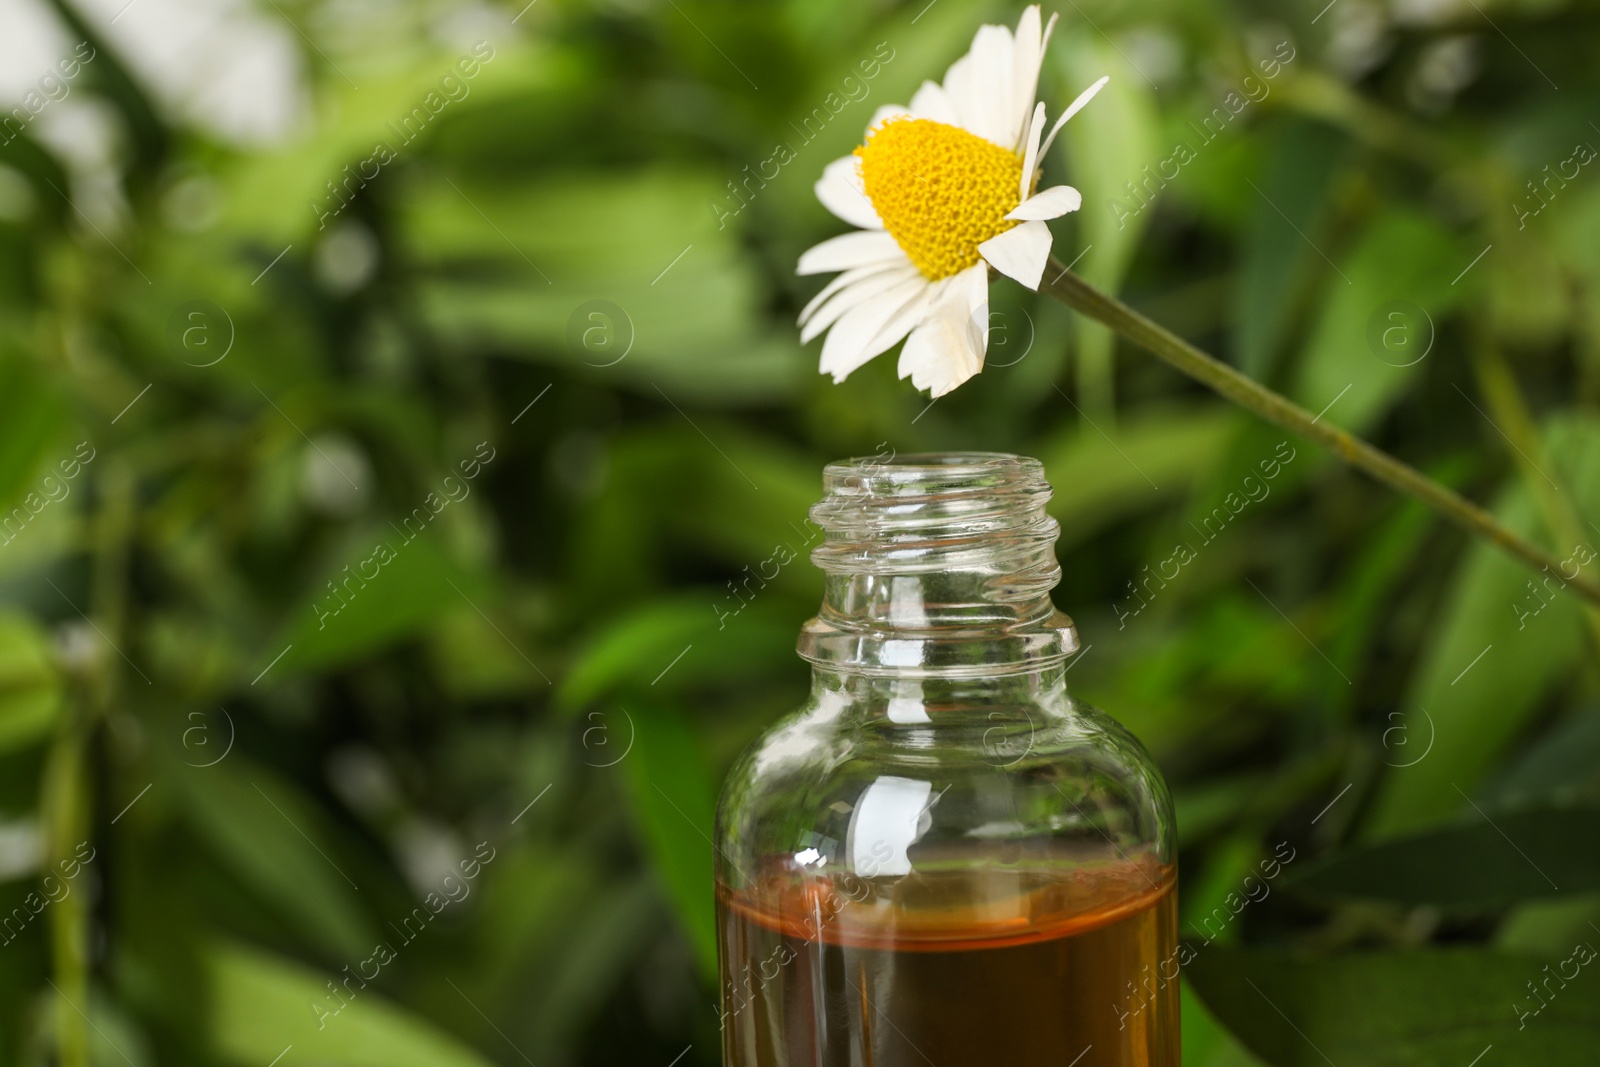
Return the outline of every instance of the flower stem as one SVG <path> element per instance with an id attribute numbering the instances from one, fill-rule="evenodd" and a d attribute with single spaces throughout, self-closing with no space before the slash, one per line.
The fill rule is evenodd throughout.
<path id="1" fill-rule="evenodd" d="M 1583 575 L 1567 579 L 1557 558 L 1508 529 L 1485 510 L 1377 448 L 1326 422 L 1287 398 L 1240 373 L 1073 274 L 1052 258 L 1040 290 L 1131 340 L 1185 374 L 1268 421 L 1327 448 L 1342 459 L 1391 488 L 1415 498 L 1474 535 L 1480 536 L 1537 570 L 1551 570 L 1593 604 L 1600 605 L 1600 585 Z"/>

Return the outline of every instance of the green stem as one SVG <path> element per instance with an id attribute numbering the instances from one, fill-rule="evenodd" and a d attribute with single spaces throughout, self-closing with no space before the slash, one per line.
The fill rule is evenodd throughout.
<path id="1" fill-rule="evenodd" d="M 1560 560 L 1505 527 L 1486 511 L 1386 453 L 1315 416 L 1302 407 L 1193 346 L 1110 295 L 1105 294 L 1070 272 L 1052 258 L 1041 289 L 1075 310 L 1098 321 L 1147 350 L 1185 374 L 1268 421 L 1327 448 L 1342 459 L 1386 485 L 1420 501 L 1469 532 L 1485 539 L 1537 570 L 1560 572 Z M 1582 575 L 1567 584 L 1596 606 L 1600 604 L 1600 585 Z"/>
<path id="2" fill-rule="evenodd" d="M 56 994 L 54 1006 L 56 1061 L 61 1067 L 90 1067 L 88 958 L 89 920 L 87 896 L 82 891 L 70 893 L 51 906 L 48 917 L 52 980 Z M 76 692 L 63 712 L 63 725 L 49 752 L 42 787 L 42 812 L 45 824 L 47 870 L 53 873 L 66 869 L 60 865 L 74 863 L 77 847 L 89 837 L 89 796 L 84 768 L 88 732 L 82 694 Z"/>
<path id="3" fill-rule="evenodd" d="M 74 679 L 47 762 L 42 784 L 41 808 L 46 829 L 49 870 L 59 871 L 84 859 L 79 848 L 89 843 L 95 793 L 89 768 L 92 740 L 117 698 L 126 601 L 125 582 L 129 537 L 135 510 L 133 472 L 121 461 L 108 457 L 101 487 L 103 504 L 94 527 L 93 580 L 90 611 L 100 620 L 95 626 L 108 645 L 86 673 Z M 88 948 L 93 918 L 89 896 L 75 891 L 54 904 L 49 911 L 51 981 L 56 992 L 55 1013 L 56 1063 L 63 1067 L 90 1067 L 91 972 Z"/>
<path id="4" fill-rule="evenodd" d="M 1080 404 L 1093 417 L 1097 417 L 1103 422 L 1115 420 L 1113 360 L 1115 339 L 1112 333 L 1093 323 L 1084 323 L 1078 333 L 1077 384 Z"/>
<path id="5" fill-rule="evenodd" d="M 1497 430 L 1503 434 L 1514 453 L 1514 459 L 1548 532 L 1559 542 L 1570 546 L 1587 545 L 1579 512 L 1570 495 L 1553 481 L 1547 471 L 1551 466 L 1542 448 L 1537 429 L 1512 371 L 1481 329 L 1474 356 L 1474 369 Z M 1600 609 L 1585 605 L 1583 610 L 1594 647 L 1600 653 Z M 1568 581 L 1562 571 L 1560 581 Z"/>

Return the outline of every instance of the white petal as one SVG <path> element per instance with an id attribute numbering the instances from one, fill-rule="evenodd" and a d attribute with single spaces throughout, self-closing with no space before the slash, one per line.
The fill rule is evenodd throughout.
<path id="1" fill-rule="evenodd" d="M 1028 221 L 1020 224 L 978 245 L 978 251 L 992 267 L 1030 289 L 1037 290 L 1050 253 L 1052 238 L 1048 227 L 1043 221 Z"/>
<path id="2" fill-rule="evenodd" d="M 1027 104 L 1021 104 L 1013 99 L 1014 43 L 1010 29 L 1003 26 L 981 27 L 974 39 L 973 52 L 975 60 L 974 75 L 985 126 L 982 136 L 1014 152 L 1016 138 Z"/>
<path id="3" fill-rule="evenodd" d="M 944 94 L 955 114 L 955 125 L 972 132 L 976 132 L 974 128 L 978 124 L 972 100 L 976 94 L 972 78 L 973 60 L 970 52 L 957 59 L 948 69 L 942 84 Z"/>
<path id="4" fill-rule="evenodd" d="M 896 314 L 924 293 L 930 283 L 921 274 L 900 280 L 892 287 L 862 302 L 845 313 L 829 332 L 823 347 L 820 364 L 821 372 L 833 375 L 836 382 L 841 381 L 852 371 L 885 349 L 887 344 L 873 352 L 870 348 L 871 342 Z"/>
<path id="5" fill-rule="evenodd" d="M 1109 76 L 1103 76 L 1079 94 L 1064 112 L 1059 121 L 1063 122 L 1069 119 L 1090 102 L 1109 81 Z"/>
<path id="6" fill-rule="evenodd" d="M 987 341 L 987 283 L 985 266 L 981 263 L 942 283 L 944 288 L 935 299 L 933 309 L 907 340 L 898 364 L 900 378 L 910 377 L 917 389 L 928 389 L 935 398 L 946 394 L 981 370 Z"/>
<path id="7" fill-rule="evenodd" d="M 850 269 L 875 263 L 884 263 L 906 259 L 904 251 L 887 232 L 878 229 L 847 233 L 822 242 L 803 253 L 797 266 L 797 273 L 803 275 Z"/>
<path id="8" fill-rule="evenodd" d="M 977 356 L 980 368 L 985 358 L 990 325 L 988 297 L 988 268 L 981 262 L 957 275 L 952 286 L 955 298 L 964 300 L 968 313 L 968 319 L 977 339 Z"/>
<path id="9" fill-rule="evenodd" d="M 1043 142 L 1039 155 L 1041 160 L 1047 152 L 1064 123 L 1085 106 L 1109 81 L 1109 76 L 1103 76 L 1080 94 L 1058 118 Z"/>
<path id="10" fill-rule="evenodd" d="M 977 371 L 969 368 L 974 361 L 967 355 L 968 347 L 960 332 L 958 323 L 954 323 L 947 312 L 941 308 L 911 332 L 902 350 L 897 367 L 899 378 L 909 378 L 918 390 L 939 389 L 941 394 L 948 391 L 947 380 L 963 381 Z"/>
<path id="11" fill-rule="evenodd" d="M 1028 5 L 1020 16 L 1014 36 L 1015 71 L 1020 77 L 1014 88 L 1020 98 L 1026 97 L 1031 104 L 1035 92 L 1038 69 L 1038 59 L 1043 38 L 1040 4 Z M 1032 64 L 1034 84 L 1028 84 L 1025 77 Z"/>
<path id="12" fill-rule="evenodd" d="M 1027 199 L 1005 216 L 1008 219 L 1023 221 L 1052 219 L 1079 209 L 1082 202 L 1081 193 L 1073 187 L 1063 185 L 1044 189 Z"/>
<path id="13" fill-rule="evenodd" d="M 937 284 L 929 282 L 913 300 L 905 305 L 882 327 L 869 344 L 870 358 L 890 348 L 926 319 L 939 291 Z"/>
<path id="14" fill-rule="evenodd" d="M 931 295 L 935 284 L 922 279 L 922 286 L 913 296 L 892 313 L 867 344 L 858 350 L 852 357 L 838 359 L 823 370 L 833 375 L 835 383 L 841 382 L 852 372 L 901 341 L 910 331 L 925 320 L 932 302 Z"/>
<path id="15" fill-rule="evenodd" d="M 927 119 L 950 125 L 959 125 L 959 120 L 955 109 L 944 90 L 939 84 L 931 81 L 925 81 L 911 99 L 910 112 L 913 117 Z"/>
<path id="16" fill-rule="evenodd" d="M 825 167 L 822 175 L 814 187 L 818 199 L 829 211 L 842 220 L 865 229 L 883 230 L 883 224 L 865 193 L 860 172 L 860 158 L 852 154 L 834 161 Z"/>
<path id="17" fill-rule="evenodd" d="M 971 49 L 948 70 L 944 87 L 959 116 L 961 127 L 996 144 L 1014 151 L 1027 104 L 1019 105 L 1012 99 L 1013 76 L 1013 41 L 1010 29 L 1002 26 L 981 26 L 975 36 Z"/>
<path id="18" fill-rule="evenodd" d="M 945 394 L 980 371 L 981 363 L 971 355 L 970 343 L 942 317 L 924 322 L 908 338 L 901 357 L 902 378 L 909 377 L 916 389 L 928 391 L 936 398 Z"/>
<path id="19" fill-rule="evenodd" d="M 1019 194 L 1020 199 L 1025 200 L 1030 196 L 1039 158 L 1038 149 L 1045 121 L 1045 106 L 1042 101 L 1037 103 L 1028 127 L 1027 142 L 1021 175 Z"/>
<path id="20" fill-rule="evenodd" d="M 891 104 L 881 106 L 876 109 L 867 127 L 868 132 L 875 130 L 884 122 L 894 118 L 913 115 L 913 108 L 907 105 Z"/>
<path id="21" fill-rule="evenodd" d="M 978 331 L 978 361 L 980 367 L 984 361 L 984 354 L 989 351 L 989 268 L 980 262 L 955 275 L 955 286 L 966 300 L 966 317 Z"/>
<path id="22" fill-rule="evenodd" d="M 808 343 L 836 321 L 856 307 L 868 302 L 914 278 L 922 277 L 915 267 L 908 263 L 902 268 L 893 268 L 881 271 L 843 288 L 824 304 L 819 307 L 803 328 L 800 336 L 801 344 Z"/>
<path id="23" fill-rule="evenodd" d="M 1045 47 L 1058 16 L 1052 15 L 1049 25 L 1041 31 L 1039 5 L 1032 5 L 1025 10 L 1018 24 L 1014 45 L 1014 74 L 1013 97 L 1018 107 L 1024 109 L 1024 116 L 1037 97 L 1037 85 Z M 1019 139 L 1012 147 L 1014 151 L 1022 149 L 1021 137 L 1026 137 L 1030 131 L 1025 127 L 1018 131 Z"/>
<path id="24" fill-rule="evenodd" d="M 836 292 L 867 277 L 896 269 L 893 265 L 874 264 L 845 271 L 834 278 L 805 305 L 797 319 L 797 325 L 804 325 L 821 304 Z"/>

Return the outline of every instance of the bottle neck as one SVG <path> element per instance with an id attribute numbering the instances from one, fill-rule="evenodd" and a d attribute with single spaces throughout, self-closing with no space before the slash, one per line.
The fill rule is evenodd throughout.
<path id="1" fill-rule="evenodd" d="M 1070 713 L 1074 705 L 1067 691 L 1064 662 L 1055 660 L 1018 669 L 972 676 L 928 673 L 910 675 L 875 673 L 813 665 L 812 694 L 814 702 L 825 710 L 838 707 L 849 719 L 900 724 L 962 725 L 983 727 L 1002 722 L 1056 718 Z"/>
<path id="2" fill-rule="evenodd" d="M 811 558 L 826 574 L 822 610 L 802 630 L 798 651 L 820 670 L 877 677 L 975 679 L 1011 674 L 1042 674 L 1078 650 L 1077 636 L 1071 620 L 1057 610 L 1048 596 L 1061 574 L 1053 553 L 1059 525 L 1044 510 L 1051 493 L 1039 461 L 1015 456 L 981 453 L 859 459 L 831 465 L 825 471 L 826 496 L 810 513 L 826 534 Z"/>

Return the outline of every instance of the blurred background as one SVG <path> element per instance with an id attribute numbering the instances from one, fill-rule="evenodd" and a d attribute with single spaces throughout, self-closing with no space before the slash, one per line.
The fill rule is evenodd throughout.
<path id="1" fill-rule="evenodd" d="M 1133 729 L 1160 761 L 1177 795 L 1185 933 L 1202 946 L 1182 977 L 1188 1064 L 1593 1064 L 1600 1042 L 1600 741 L 1600 621 L 1564 583 L 1600 573 L 1600 125 L 1600 7 L 1562 0 L 1067 1 L 1042 78 L 1052 114 L 1102 73 L 1112 86 L 1070 125 L 1045 166 L 1086 198 L 1055 230 L 1058 257 L 1179 333 L 1468 495 L 1564 560 L 1563 573 L 1534 573 L 1035 295 L 996 280 L 986 373 L 932 405 L 880 359 L 834 387 L 792 324 L 821 282 L 792 275 L 799 252 L 842 229 L 810 192 L 824 165 L 856 145 L 872 112 L 944 73 L 982 21 L 1014 23 L 1021 5 L 954 0 L 536 0 L 4 0 L 0 24 L 0 1064 L 712 1065 L 719 1062 L 709 837 L 719 777 L 741 747 L 803 697 L 809 676 L 792 643 L 821 594 L 806 516 L 827 459 L 892 450 L 991 449 L 1040 456 L 1054 485 L 1064 577 L 1056 598 L 1085 636 L 1071 685 Z"/>

